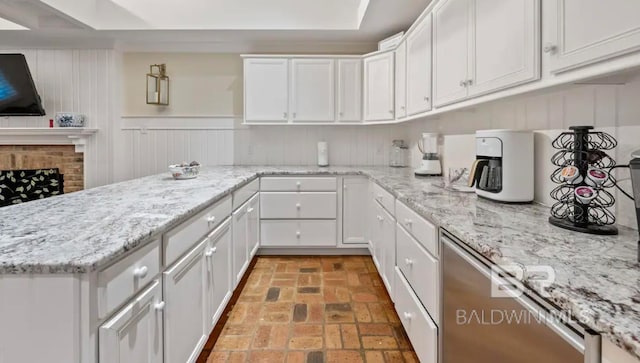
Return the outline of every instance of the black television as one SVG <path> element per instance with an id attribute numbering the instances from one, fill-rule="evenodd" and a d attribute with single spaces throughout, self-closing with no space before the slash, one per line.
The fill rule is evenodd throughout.
<path id="1" fill-rule="evenodd" d="M 40 116 L 45 115 L 45 111 L 42 105 L 41 100 L 38 94 L 25 58 L 24 54 L 0 54 L 0 116 Z"/>

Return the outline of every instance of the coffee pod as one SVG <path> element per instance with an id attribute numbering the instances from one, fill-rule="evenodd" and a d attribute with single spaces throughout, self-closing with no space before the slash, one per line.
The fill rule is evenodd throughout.
<path id="1" fill-rule="evenodd" d="M 575 189 L 575 193 L 576 197 L 580 203 L 584 204 L 588 204 L 594 199 L 598 196 L 595 190 L 591 187 L 586 186 L 582 186 Z"/>
<path id="2" fill-rule="evenodd" d="M 582 177 L 578 168 L 574 166 L 567 166 L 562 169 L 561 174 L 562 179 L 563 179 L 570 184 L 579 184 L 583 181 L 583 177 Z"/>
<path id="3" fill-rule="evenodd" d="M 602 186 L 609 176 L 608 173 L 600 169 L 592 168 L 591 168 L 587 171 L 587 175 L 586 182 L 587 184 L 593 187 L 598 187 Z"/>

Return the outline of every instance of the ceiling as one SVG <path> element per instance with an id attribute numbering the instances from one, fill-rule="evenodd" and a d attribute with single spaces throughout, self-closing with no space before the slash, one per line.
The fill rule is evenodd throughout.
<path id="1" fill-rule="evenodd" d="M 0 25 L 0 44 L 4 47 L 116 47 L 129 51 L 195 51 L 218 52 L 248 52 L 363 53 L 374 50 L 378 41 L 408 28 L 432 0 L 180 0 L 0 0 Z M 8 21 L 29 28 L 29 30 L 8 30 Z"/>

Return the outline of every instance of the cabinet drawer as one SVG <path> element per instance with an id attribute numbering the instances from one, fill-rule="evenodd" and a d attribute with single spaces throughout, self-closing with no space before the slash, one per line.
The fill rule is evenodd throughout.
<path id="1" fill-rule="evenodd" d="M 306 193 L 284 192 L 264 192 L 260 194 L 261 202 L 260 214 L 262 219 L 335 219 L 337 215 L 337 192 L 314 192 Z"/>
<path id="2" fill-rule="evenodd" d="M 399 269 L 396 269 L 396 296 L 395 307 L 397 312 L 409 338 L 421 363 L 437 363 L 438 352 L 437 335 L 437 327 L 431 319 L 418 300 L 402 275 Z"/>
<path id="3" fill-rule="evenodd" d="M 440 295 L 439 282 L 439 261 L 433 257 L 413 238 L 401 227 L 396 228 L 397 240 L 397 265 L 425 308 L 435 321 L 439 321 L 439 299 Z"/>
<path id="4" fill-rule="evenodd" d="M 256 193 L 259 191 L 259 180 L 255 179 L 248 184 L 242 187 L 233 193 L 233 210 L 235 210 L 241 206 L 247 201 Z"/>
<path id="5" fill-rule="evenodd" d="M 312 247 L 321 246 L 330 246 L 335 247 L 337 243 L 336 221 L 332 220 L 263 220 L 261 223 L 261 246 L 274 247 L 301 246 L 308 246 Z"/>
<path id="6" fill-rule="evenodd" d="M 337 191 L 337 179 L 334 177 L 262 177 L 260 187 L 261 191 Z"/>
<path id="7" fill-rule="evenodd" d="M 159 240 L 155 240 L 129 256 L 104 270 L 98 273 L 98 312 L 99 318 L 103 318 L 116 308 L 129 299 L 137 292 L 153 280 L 160 271 L 160 244 Z"/>
<path id="8" fill-rule="evenodd" d="M 231 196 L 226 198 L 205 210 L 172 230 L 164 235 L 164 247 L 165 251 L 164 260 L 165 266 L 171 265 L 177 259 L 214 229 L 231 214 L 232 206 Z"/>
<path id="9" fill-rule="evenodd" d="M 439 257 L 438 238 L 437 228 L 401 202 L 397 201 L 396 204 L 396 216 L 398 223 L 404 227 L 425 249 L 435 257 Z"/>
<path id="10" fill-rule="evenodd" d="M 391 215 L 395 216 L 395 198 L 392 194 L 385 190 L 377 184 L 373 182 L 372 190 L 372 194 L 374 199 L 382 205 Z"/>

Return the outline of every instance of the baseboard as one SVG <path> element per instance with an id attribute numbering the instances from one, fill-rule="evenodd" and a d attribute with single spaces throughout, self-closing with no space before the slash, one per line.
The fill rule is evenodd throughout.
<path id="1" fill-rule="evenodd" d="M 343 248 L 327 247 L 323 248 L 305 247 L 260 247 L 256 254 L 260 256 L 334 256 L 338 255 L 351 256 L 371 256 L 370 252 L 368 248 Z"/>

